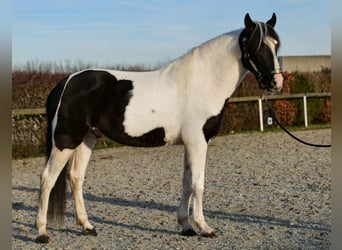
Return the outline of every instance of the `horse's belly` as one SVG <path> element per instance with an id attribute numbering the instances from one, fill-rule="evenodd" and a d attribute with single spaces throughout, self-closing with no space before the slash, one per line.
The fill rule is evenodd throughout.
<path id="1" fill-rule="evenodd" d="M 126 134 L 138 142 L 143 144 L 145 140 L 147 144 L 151 144 L 151 146 L 158 146 L 168 144 L 174 144 L 180 142 L 180 127 L 177 123 L 177 119 L 174 115 L 169 113 L 169 118 L 167 114 L 160 116 L 156 115 L 154 116 L 145 116 L 138 114 L 130 116 L 130 118 L 126 117 L 123 123 L 124 129 L 125 134 Z"/>
<path id="2" fill-rule="evenodd" d="M 130 136 L 129 134 L 125 133 L 117 133 L 113 134 L 111 139 L 122 144 L 131 146 L 142 147 L 155 147 L 162 146 L 166 144 L 165 139 L 165 132 L 163 128 L 157 128 L 143 134 L 139 136 Z"/>
<path id="3" fill-rule="evenodd" d="M 140 137 L 144 138 L 146 134 L 152 135 L 151 137 L 155 138 L 155 133 L 159 136 L 164 136 L 163 140 L 164 144 L 174 144 L 180 142 L 180 135 L 181 119 L 179 110 L 175 96 L 172 90 L 166 91 L 162 91 L 159 93 L 139 93 L 138 89 L 134 89 L 131 99 L 125 110 L 123 125 L 125 134 L 126 133 L 132 137 L 140 138 Z M 164 133 L 160 133 L 163 129 Z"/>

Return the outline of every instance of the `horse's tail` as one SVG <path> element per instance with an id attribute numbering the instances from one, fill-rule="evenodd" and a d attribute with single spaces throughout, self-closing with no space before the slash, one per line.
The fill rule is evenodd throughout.
<path id="1" fill-rule="evenodd" d="M 49 198 L 48 213 L 48 220 L 57 222 L 62 224 L 64 220 L 64 215 L 66 200 L 66 189 L 67 163 L 58 177 L 56 182 L 54 186 L 51 191 Z M 53 120 L 57 110 L 58 106 L 67 78 L 66 78 L 59 82 L 56 87 L 52 90 L 47 99 L 46 106 L 47 125 L 46 138 L 46 161 L 48 161 L 50 156 L 53 145 Z"/>
<path id="2" fill-rule="evenodd" d="M 47 216 L 49 221 L 54 221 L 58 223 L 58 224 L 62 224 L 64 221 L 64 215 L 66 200 L 66 186 L 67 167 L 64 167 L 57 180 L 54 187 L 52 189 L 49 198 L 48 212 Z"/>

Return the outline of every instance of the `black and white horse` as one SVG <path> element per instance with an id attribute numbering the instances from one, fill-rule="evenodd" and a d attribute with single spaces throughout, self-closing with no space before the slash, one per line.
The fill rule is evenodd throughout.
<path id="1" fill-rule="evenodd" d="M 46 229 L 48 215 L 63 219 L 67 175 L 72 189 L 77 222 L 82 225 L 84 234 L 98 235 L 89 221 L 85 210 L 82 187 L 88 162 L 97 137 L 103 135 L 120 143 L 133 146 L 152 147 L 180 143 L 184 144 L 184 172 L 182 196 L 178 212 L 178 222 L 181 227 L 181 235 L 197 235 L 189 220 L 189 212 L 190 198 L 193 197 L 193 220 L 201 235 L 207 237 L 215 237 L 213 229 L 207 225 L 203 214 L 202 201 L 204 186 L 204 172 L 208 143 L 218 132 L 225 104 L 248 70 L 254 74 L 262 90 L 277 91 L 281 89 L 283 80 L 277 57 L 277 52 L 280 42 L 274 28 L 276 21 L 275 13 L 266 23 L 253 21 L 247 13 L 244 20 L 245 28 L 223 34 L 194 48 L 190 52 L 175 60 L 158 70 L 149 72 L 128 72 L 99 69 L 89 69 L 75 73 L 60 82 L 49 95 L 46 106 L 48 123 L 47 134 L 47 164 L 41 175 L 40 197 L 36 225 L 38 232 L 36 242 L 46 243 L 50 242 Z"/>

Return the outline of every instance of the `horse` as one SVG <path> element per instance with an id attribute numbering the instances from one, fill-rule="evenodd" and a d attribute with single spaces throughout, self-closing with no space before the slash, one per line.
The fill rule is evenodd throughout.
<path id="1" fill-rule="evenodd" d="M 97 232 L 88 219 L 84 203 L 82 187 L 86 170 L 93 148 L 98 137 L 103 136 L 125 145 L 141 147 L 154 147 L 173 144 L 184 144 L 184 168 L 181 199 L 177 215 L 181 235 L 190 236 L 216 237 L 214 230 L 207 224 L 203 213 L 202 202 L 204 187 L 204 173 L 208 143 L 218 134 L 224 108 L 227 101 L 245 75 L 249 70 L 254 75 L 262 91 L 278 91 L 282 88 L 283 78 L 277 56 L 280 40 L 275 30 L 276 18 L 275 12 L 266 23 L 252 20 L 248 12 L 244 18 L 244 27 L 218 36 L 202 44 L 157 70 L 146 72 L 133 72 L 104 69 L 87 69 L 72 74 L 59 82 L 50 93 L 46 102 L 47 125 L 46 142 L 47 163 L 40 176 L 40 191 L 36 225 L 38 232 L 36 243 L 49 243 L 51 240 L 47 233 L 46 227 L 48 219 L 54 219 L 63 222 L 67 178 L 69 181 L 73 197 L 77 223 L 81 225 L 83 234 L 96 236 Z M 192 223 L 189 217 L 189 209 L 192 197 L 193 203 Z"/>

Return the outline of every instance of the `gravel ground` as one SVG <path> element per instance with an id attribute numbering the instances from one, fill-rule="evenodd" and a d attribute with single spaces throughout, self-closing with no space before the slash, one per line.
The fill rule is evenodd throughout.
<path id="1" fill-rule="evenodd" d="M 183 170 L 183 146 L 175 146 L 152 148 L 140 148 L 124 147 L 95 151 L 88 168 L 84 188 L 86 205 L 89 218 L 98 231 L 98 236 L 82 236 L 80 226 L 76 225 L 73 212 L 73 206 L 69 189 L 65 223 L 60 227 L 49 224 L 48 229 L 52 242 L 46 246 L 34 243 L 37 233 L 34 226 L 37 209 L 39 185 L 39 176 L 44 164 L 44 158 L 36 158 L 13 161 L 12 184 L 12 217 L 13 225 L 12 248 L 17 249 L 256 249 L 328 249 L 331 245 L 330 241 L 331 227 L 331 148 L 312 148 L 298 143 L 284 133 L 271 133 L 253 133 L 230 135 L 214 139 L 209 148 L 206 172 L 204 200 L 204 211 L 208 224 L 216 229 L 217 238 L 185 237 L 179 235 L 180 229 L 176 221 L 176 213 L 181 194 L 181 182 Z M 330 143 L 331 133 L 329 129 L 296 132 L 295 134 L 314 143 Z"/>

